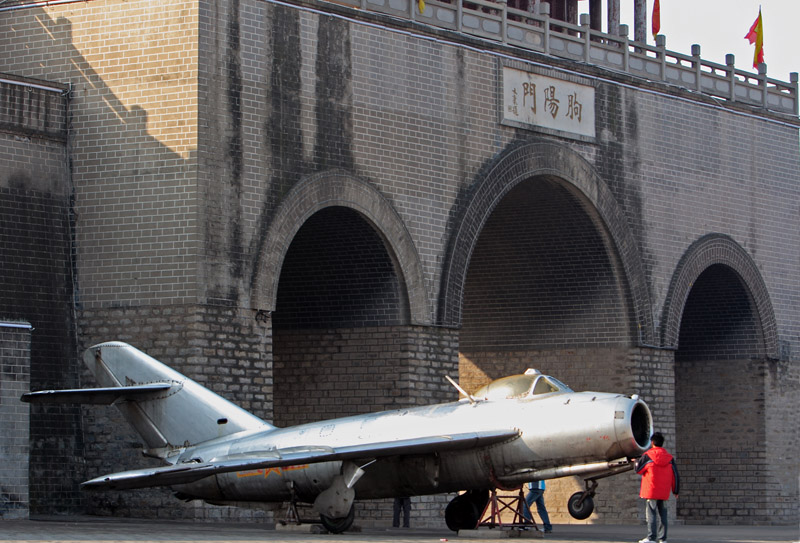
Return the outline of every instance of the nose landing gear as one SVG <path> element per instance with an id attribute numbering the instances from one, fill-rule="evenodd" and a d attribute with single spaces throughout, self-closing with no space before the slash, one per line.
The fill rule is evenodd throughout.
<path id="1" fill-rule="evenodd" d="M 575 493 L 569 498 L 567 506 L 569 512 L 572 517 L 579 520 L 583 520 L 589 517 L 592 513 L 594 509 L 594 504 L 593 500 L 598 484 L 595 480 L 589 479 L 585 479 L 586 491 L 580 491 Z"/>
<path id="2" fill-rule="evenodd" d="M 594 507 L 594 503 L 593 498 L 595 494 L 598 484 L 597 480 L 615 475 L 627 471 L 632 470 L 634 465 L 631 461 L 622 466 L 613 469 L 600 475 L 587 478 L 584 481 L 586 490 L 574 493 L 569 499 L 567 505 L 570 515 L 577 520 L 583 520 L 589 517 L 593 513 Z"/>

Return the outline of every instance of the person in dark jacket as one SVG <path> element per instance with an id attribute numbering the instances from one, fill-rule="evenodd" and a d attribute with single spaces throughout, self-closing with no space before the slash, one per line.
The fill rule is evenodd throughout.
<path id="1" fill-rule="evenodd" d="M 393 510 L 393 527 L 400 527 L 400 516 L 402 510 L 403 516 L 403 528 L 409 528 L 410 522 L 410 513 L 411 505 L 409 497 L 397 497 L 394 499 Z"/>
<path id="2" fill-rule="evenodd" d="M 667 543 L 668 514 L 667 503 L 671 491 L 678 499 L 679 489 L 679 475 L 673 456 L 663 448 L 664 438 L 660 432 L 655 432 L 651 438 L 652 446 L 645 454 L 636 461 L 635 468 L 636 473 L 642 475 L 640 497 L 647 500 L 646 507 L 646 518 L 648 529 L 648 536 L 642 540 L 638 543 Z"/>

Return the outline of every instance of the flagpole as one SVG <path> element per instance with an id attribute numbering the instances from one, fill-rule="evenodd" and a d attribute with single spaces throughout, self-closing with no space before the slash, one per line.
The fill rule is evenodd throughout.
<path id="1" fill-rule="evenodd" d="M 637 41 L 647 43 L 647 11 L 646 0 L 634 0 L 634 40 Z"/>

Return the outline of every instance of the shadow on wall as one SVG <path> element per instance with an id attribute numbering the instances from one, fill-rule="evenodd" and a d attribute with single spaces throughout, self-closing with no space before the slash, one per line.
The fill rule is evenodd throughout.
<path id="1" fill-rule="evenodd" d="M 8 145 L 18 150 L 0 171 L 0 305 L 3 318 L 29 321 L 33 327 L 30 363 L 31 389 L 72 387 L 88 381 L 77 359 L 80 346 L 107 339 L 108 330 L 79 329 L 85 295 L 93 296 L 92 303 L 131 305 L 148 292 L 147 277 L 164 273 L 156 263 L 175 250 L 166 248 L 182 237 L 179 226 L 185 215 L 186 202 L 181 196 L 189 179 L 194 152 L 185 158 L 150 134 L 146 107 L 118 97 L 106 80 L 132 79 L 136 74 L 115 72 L 112 61 L 92 53 L 104 67 L 99 71 L 73 42 L 72 22 L 64 16 L 54 18 L 41 8 L 26 8 L 2 12 L 0 72 L 72 85 L 68 118 L 69 140 L 66 147 L 54 152 L 54 141 L 16 137 Z M 97 501 L 79 491 L 78 484 L 102 465 L 106 470 L 108 457 L 131 457 L 133 467 L 142 461 L 133 434 L 114 441 L 96 425 L 104 416 L 84 418 L 77 407 L 33 406 L 30 423 L 30 501 L 32 514 L 95 511 Z M 43 107 L 38 102 L 17 101 L 18 109 Z M 92 288 L 77 289 L 77 277 L 92 284 Z M 124 260 L 128 268 L 111 273 L 111 268 Z M 33 117 L 41 116 L 39 111 L 18 112 Z M 110 292 L 102 301 L 95 295 L 98 291 Z M 177 254 L 174 259 L 185 262 L 187 255 Z M 84 435 L 90 436 L 91 445 L 84 444 Z"/>

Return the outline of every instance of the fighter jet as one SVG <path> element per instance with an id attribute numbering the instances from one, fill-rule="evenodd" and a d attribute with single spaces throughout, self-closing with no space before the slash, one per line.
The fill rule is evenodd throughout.
<path id="1" fill-rule="evenodd" d="M 283 428 L 273 426 L 124 342 L 106 342 L 87 349 L 83 358 L 101 388 L 30 392 L 23 395 L 21 401 L 35 403 L 114 404 L 146 444 L 143 454 L 160 459 L 165 465 L 104 475 L 81 484 L 86 490 L 116 490 L 168 486 L 183 500 L 200 499 L 213 504 L 261 502 L 312 504 L 324 527 L 335 534 L 347 530 L 354 521 L 354 500 L 460 492 L 445 509 L 445 521 L 452 531 L 476 528 L 492 490 L 518 488 L 525 482 L 574 475 L 587 476 L 586 491 L 577 492 L 568 500 L 571 515 L 586 519 L 592 512 L 596 480 L 625 470 L 649 448 L 653 422 L 648 406 L 639 398 L 610 393 L 575 392 L 555 378 L 530 369 L 523 374 L 502 378 L 470 395 L 447 376 L 463 397 L 459 401 L 334 419 Z"/>

